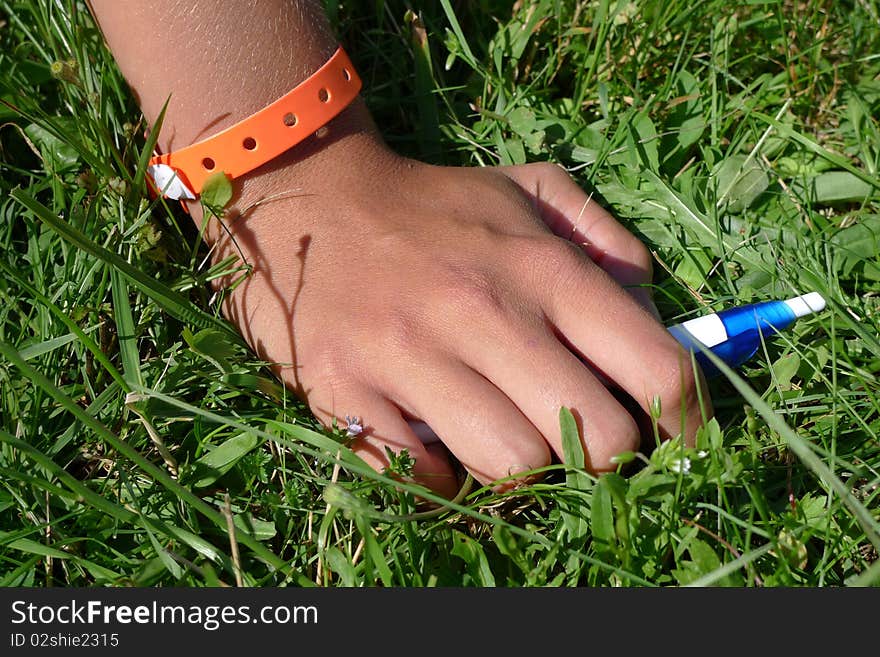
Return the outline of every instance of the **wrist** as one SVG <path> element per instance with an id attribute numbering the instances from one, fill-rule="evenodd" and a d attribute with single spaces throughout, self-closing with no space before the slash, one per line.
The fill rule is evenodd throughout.
<path id="1" fill-rule="evenodd" d="M 249 223 L 252 230 L 261 215 L 289 207 L 290 200 L 297 197 L 331 194 L 338 196 L 363 178 L 364 171 L 375 166 L 381 161 L 390 161 L 398 158 L 384 143 L 362 99 L 357 98 L 348 107 L 309 138 L 249 173 L 231 180 L 234 195 L 226 208 L 224 220 L 229 233 L 233 235 Z M 295 212 L 288 212 L 282 228 L 288 229 L 293 225 L 307 225 L 310 218 Z M 207 240 L 214 241 L 228 233 L 214 221 L 206 229 Z M 186 204 L 195 222 L 200 226 L 202 219 L 202 207 L 197 199 Z"/>
<path id="2" fill-rule="evenodd" d="M 273 198 L 288 194 L 309 195 L 338 192 L 344 189 L 351 180 L 361 178 L 365 163 L 380 157 L 388 157 L 392 155 L 382 139 L 362 99 L 358 98 L 340 114 L 304 141 L 258 169 L 242 177 L 238 196 L 234 199 L 236 211 L 243 212 L 257 204 L 261 206 L 271 203 Z"/>

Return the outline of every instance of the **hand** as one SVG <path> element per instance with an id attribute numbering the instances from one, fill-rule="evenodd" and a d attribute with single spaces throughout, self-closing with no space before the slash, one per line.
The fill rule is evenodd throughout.
<path id="1" fill-rule="evenodd" d="M 322 423 L 357 415 L 365 428 L 352 447 L 377 470 L 387 465 L 385 448 L 410 451 L 418 481 L 445 495 L 452 495 L 458 486 L 446 452 L 438 445 L 425 447 L 406 420 L 423 419 L 439 436 L 446 447 L 479 481 L 486 483 L 547 464 L 562 452 L 558 415 L 561 406 L 571 408 L 582 432 L 589 470 L 613 469 L 613 455 L 640 447 L 640 428 L 604 383 L 626 391 L 645 411 L 656 394 L 662 402 L 659 426 L 666 435 L 679 434 L 683 403 L 689 441 L 703 420 L 689 356 L 657 320 L 646 288 L 622 288 L 651 282 L 651 259 L 645 247 L 585 194 L 559 166 L 544 164 L 491 168 L 443 168 L 415 162 L 389 152 L 372 130 L 356 130 L 300 153 L 245 186 L 244 197 L 268 199 L 229 224 L 236 241 L 253 268 L 253 273 L 231 296 L 225 310 L 261 357 L 274 364 L 278 375 L 305 400 Z M 233 252 L 229 240 L 221 239 L 220 255 Z"/>

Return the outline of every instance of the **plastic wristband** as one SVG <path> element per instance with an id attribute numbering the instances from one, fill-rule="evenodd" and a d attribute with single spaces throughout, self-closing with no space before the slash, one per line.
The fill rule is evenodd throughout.
<path id="1" fill-rule="evenodd" d="M 344 50 L 340 47 L 322 67 L 283 97 L 238 123 L 204 140 L 174 152 L 155 156 L 150 160 L 147 170 L 147 177 L 156 192 L 168 198 L 193 200 L 201 191 L 207 179 L 213 174 L 221 171 L 230 178 L 242 176 L 271 160 L 307 138 L 324 126 L 352 102 L 361 89 L 361 81 Z"/>

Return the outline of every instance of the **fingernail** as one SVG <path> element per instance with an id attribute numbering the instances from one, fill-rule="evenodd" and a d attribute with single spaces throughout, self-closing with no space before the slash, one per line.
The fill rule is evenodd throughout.
<path id="1" fill-rule="evenodd" d="M 512 478 L 509 485 L 516 486 L 520 486 L 528 483 L 535 478 L 535 474 L 529 474 L 533 467 L 528 464 L 513 464 L 508 469 L 508 476 Z"/>

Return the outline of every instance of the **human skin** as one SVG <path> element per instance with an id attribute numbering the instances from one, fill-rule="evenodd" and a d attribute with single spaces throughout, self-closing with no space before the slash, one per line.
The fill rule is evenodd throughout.
<path id="1" fill-rule="evenodd" d="M 651 257 L 645 246 L 593 201 L 557 166 L 550 164 L 477 168 L 436 167 L 401 157 L 387 148 L 360 98 L 328 125 L 324 137 L 313 137 L 268 164 L 234 181 L 235 196 L 226 219 L 229 235 L 213 219 L 205 229 L 217 259 L 240 251 L 254 270 L 224 302 L 224 310 L 253 348 L 326 425 L 347 416 L 360 417 L 365 429 L 351 445 L 376 470 L 387 466 L 385 448 L 408 451 L 415 460 L 415 480 L 449 496 L 458 488 L 450 453 L 483 484 L 546 465 L 562 454 L 558 409 L 571 408 L 578 423 L 590 471 L 613 469 L 613 455 L 640 447 L 639 425 L 609 388 L 627 393 L 646 413 L 655 396 L 662 402 L 658 425 L 665 437 L 682 433 L 689 443 L 711 408 L 700 408 L 697 389 L 705 383 L 692 372 L 690 357 L 659 323 L 647 290 L 651 279 Z M 251 3 L 212 0 L 127 2 L 92 0 L 93 10 L 112 51 L 151 125 L 170 96 L 158 143 L 165 153 L 189 145 L 245 118 L 288 92 L 326 61 L 337 46 L 317 2 L 289 0 L 263 0 Z M 423 419 L 443 442 L 426 448 L 406 420 Z M 203 221 L 198 204 L 190 204 L 195 223 Z"/>

